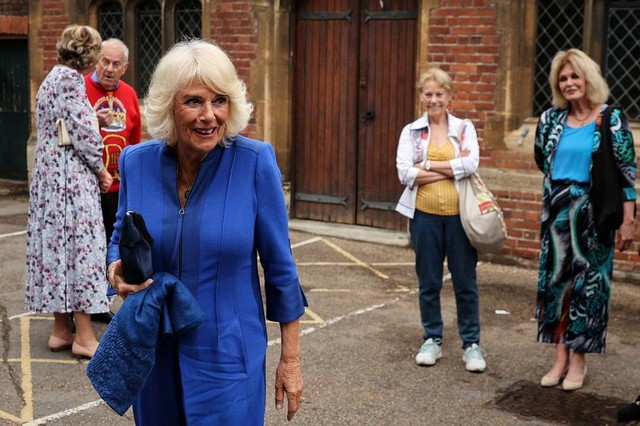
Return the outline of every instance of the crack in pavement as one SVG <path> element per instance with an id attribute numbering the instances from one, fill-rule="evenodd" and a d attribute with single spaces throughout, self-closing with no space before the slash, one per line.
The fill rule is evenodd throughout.
<path id="1" fill-rule="evenodd" d="M 2 365 L 8 372 L 12 383 L 17 395 L 20 397 L 23 408 L 26 404 L 24 396 L 24 391 L 20 383 L 20 379 L 17 374 L 14 368 L 8 361 L 9 357 L 9 352 L 11 348 L 10 339 L 11 325 L 7 314 L 7 310 L 4 305 L 0 304 L 0 331 L 2 335 Z"/>

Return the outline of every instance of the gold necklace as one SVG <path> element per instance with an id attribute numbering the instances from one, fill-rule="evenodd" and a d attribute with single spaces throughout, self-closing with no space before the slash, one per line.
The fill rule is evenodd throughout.
<path id="1" fill-rule="evenodd" d="M 189 186 L 188 188 L 184 193 L 185 200 L 186 199 L 188 199 L 192 189 L 193 185 L 193 180 L 183 167 L 179 161 L 178 160 L 178 164 L 179 168 L 182 172 L 186 181 Z"/>
<path id="2" fill-rule="evenodd" d="M 576 112 L 574 115 L 577 121 L 579 121 L 581 126 L 583 126 L 584 125 L 586 120 L 589 118 L 592 113 L 594 109 L 593 108 L 589 110 L 589 111 L 582 119 L 578 117 L 578 116 Z"/>

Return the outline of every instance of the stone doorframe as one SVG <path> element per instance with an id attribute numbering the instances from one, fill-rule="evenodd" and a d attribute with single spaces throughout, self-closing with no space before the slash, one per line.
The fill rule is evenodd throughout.
<path id="1" fill-rule="evenodd" d="M 290 181 L 293 167 L 292 142 L 292 55 L 295 18 L 292 11 L 295 0 L 254 0 L 252 8 L 257 26 L 258 58 L 252 65 L 249 81 L 250 95 L 256 106 L 256 127 L 259 133 L 257 137 L 270 142 L 274 145 L 285 183 Z M 497 18 L 496 27 L 502 38 L 499 71 L 493 111 L 485 122 L 484 139 L 491 142 L 485 146 L 491 149 L 507 149 L 503 139 L 511 132 L 517 129 L 531 116 L 533 85 L 522 85 L 523 81 L 532 81 L 535 39 L 535 24 L 536 0 L 513 1 L 509 0 L 494 0 L 489 3 L 495 5 Z M 440 0 L 419 0 L 419 34 L 416 69 L 416 76 L 429 67 L 429 19 L 431 10 L 440 7 Z M 416 95 L 416 117 L 419 113 L 419 100 Z"/>

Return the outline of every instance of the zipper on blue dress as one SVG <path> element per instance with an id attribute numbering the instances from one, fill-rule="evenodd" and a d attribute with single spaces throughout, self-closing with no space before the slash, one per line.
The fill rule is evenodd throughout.
<path id="1" fill-rule="evenodd" d="M 194 178 L 193 184 L 189 190 L 185 194 L 185 201 L 184 206 L 181 206 L 179 210 L 179 218 L 180 222 L 179 226 L 180 230 L 179 245 L 179 256 L 178 275 L 178 279 L 182 279 L 183 257 L 183 232 L 184 218 L 187 205 L 191 197 L 196 184 L 200 168 L 200 164 Z M 176 195 L 178 199 L 178 203 L 180 203 L 179 192 L 176 184 Z M 179 170 L 178 171 L 179 165 L 177 162 L 176 167 L 176 176 L 178 176 Z"/>
<path id="2" fill-rule="evenodd" d="M 183 233 L 184 215 L 185 209 L 181 208 L 179 212 L 179 237 L 178 248 L 179 252 L 178 257 L 178 279 L 182 279 L 183 257 Z"/>

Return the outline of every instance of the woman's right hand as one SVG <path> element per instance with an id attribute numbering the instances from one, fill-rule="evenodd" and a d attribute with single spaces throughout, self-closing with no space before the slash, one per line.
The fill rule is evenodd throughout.
<path id="1" fill-rule="evenodd" d="M 96 112 L 96 116 L 97 116 L 100 127 L 108 127 L 112 122 L 114 117 L 113 112 L 114 111 L 109 108 L 105 108 Z"/>
<path id="2" fill-rule="evenodd" d="M 109 264 L 107 277 L 110 285 L 118 294 L 123 300 L 129 295 L 145 289 L 152 284 L 153 280 L 150 278 L 140 284 L 130 284 L 125 281 L 122 268 L 122 261 L 119 259 Z"/>
<path id="3" fill-rule="evenodd" d="M 113 183 L 113 179 L 111 175 L 106 169 L 107 168 L 103 168 L 98 174 L 98 179 L 100 190 L 102 193 L 106 193 L 109 189 Z"/>

